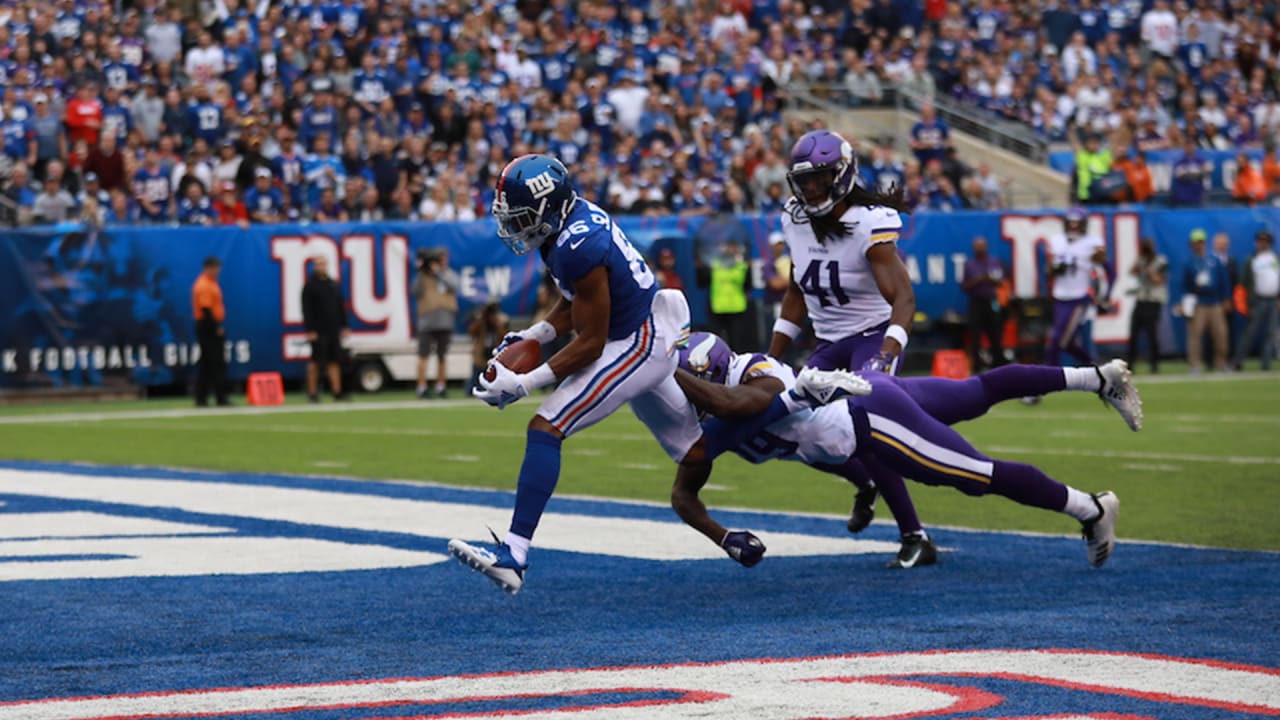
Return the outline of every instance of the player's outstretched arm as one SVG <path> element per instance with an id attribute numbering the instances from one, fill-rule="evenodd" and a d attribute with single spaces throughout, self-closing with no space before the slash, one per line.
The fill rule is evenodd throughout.
<path id="1" fill-rule="evenodd" d="M 718 544 L 728 531 L 711 517 L 699 496 L 700 491 L 708 480 L 712 469 L 712 462 L 705 460 L 703 439 L 699 440 L 677 467 L 677 472 L 671 493 L 671 505 L 679 517 L 687 524 Z"/>
<path id="2" fill-rule="evenodd" d="M 768 354 L 773 357 L 778 358 L 782 357 L 796 336 L 800 333 L 807 316 L 807 310 L 802 292 L 794 280 L 794 267 L 792 276 L 783 298 L 779 317 L 774 326 Z"/>
<path id="3" fill-rule="evenodd" d="M 602 266 L 593 269 L 574 284 L 574 302 L 567 304 L 575 336 L 567 345 L 549 359 L 548 363 L 557 378 L 563 378 L 587 366 L 600 357 L 608 340 L 608 327 L 611 308 L 611 298 L 608 285 L 608 270 Z"/>
<path id="4" fill-rule="evenodd" d="M 703 380 L 680 368 L 675 375 L 676 381 L 690 401 L 699 411 L 721 418 L 744 418 L 758 415 L 768 408 L 773 398 L 785 389 L 783 382 L 773 377 L 756 378 L 744 384 L 732 387 Z"/>
<path id="5" fill-rule="evenodd" d="M 672 489 L 671 498 L 672 507 L 685 523 L 697 530 L 724 550 L 734 560 L 747 567 L 752 567 L 762 559 L 766 549 L 758 537 L 747 531 L 730 531 L 712 519 L 698 494 L 709 478 L 712 466 L 703 453 L 703 441 L 699 440 L 678 466 L 676 479 Z"/>

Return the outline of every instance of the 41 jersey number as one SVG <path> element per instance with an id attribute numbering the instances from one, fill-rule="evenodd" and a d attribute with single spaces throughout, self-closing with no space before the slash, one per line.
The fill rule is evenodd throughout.
<path id="1" fill-rule="evenodd" d="M 816 296 L 822 307 L 828 307 L 832 305 L 845 305 L 850 302 L 850 298 L 840 284 L 838 261 L 830 260 L 824 262 L 820 260 L 812 260 L 797 281 L 798 286 L 803 290 L 805 294 Z M 827 286 L 823 285 L 822 269 L 825 263 Z M 834 297 L 834 303 L 829 297 Z"/>

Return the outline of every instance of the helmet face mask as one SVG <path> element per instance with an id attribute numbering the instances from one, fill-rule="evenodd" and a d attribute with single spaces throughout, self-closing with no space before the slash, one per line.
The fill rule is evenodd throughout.
<path id="1" fill-rule="evenodd" d="M 734 354 L 726 342 L 715 334 L 704 332 L 695 332 L 690 335 L 688 343 L 680 348 L 678 354 L 678 367 L 701 379 L 717 384 L 726 384 L 729 368 Z"/>
<path id="2" fill-rule="evenodd" d="M 510 162 L 499 178 L 492 207 L 492 211 L 498 226 L 497 235 L 516 255 L 525 255 L 559 234 L 577 198 L 569 178 L 567 169 L 556 159 L 545 155 L 525 155 Z"/>
<path id="3" fill-rule="evenodd" d="M 824 216 L 853 189 L 857 173 L 857 162 L 850 143 L 838 134 L 827 130 L 815 130 L 804 134 L 793 146 L 790 156 L 790 167 L 787 177 L 792 193 L 809 216 Z"/>

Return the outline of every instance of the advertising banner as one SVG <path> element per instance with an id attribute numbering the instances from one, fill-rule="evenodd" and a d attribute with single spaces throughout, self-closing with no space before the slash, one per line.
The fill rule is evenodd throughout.
<path id="1" fill-rule="evenodd" d="M 189 383 L 198 357 L 191 306 L 191 287 L 207 256 L 222 260 L 221 284 L 227 309 L 226 350 L 231 378 L 242 379 L 254 371 L 279 371 L 288 379 L 301 376 L 307 351 L 300 298 L 311 258 L 324 255 L 339 278 L 348 304 L 352 334 L 367 343 L 408 344 L 414 339 L 414 302 L 410 291 L 420 249 L 445 248 L 460 279 L 459 332 L 464 332 L 470 311 L 493 298 L 519 322 L 534 315 L 543 268 L 537 253 L 516 257 L 496 237 L 491 220 L 466 223 L 382 223 L 200 228 L 138 227 L 21 229 L 0 234 L 0 388 L 84 385 L 165 385 Z M 899 248 L 914 283 L 918 308 L 929 319 L 963 315 L 967 303 L 959 282 L 972 239 L 982 235 L 1009 269 L 1014 296 L 1031 297 L 1044 293 L 1043 244 L 1062 227 L 1060 215 L 1051 213 L 918 213 L 909 217 Z M 1109 260 L 1118 271 L 1117 312 L 1097 318 L 1093 335 L 1098 343 L 1125 342 L 1132 299 L 1123 293 L 1140 237 L 1150 236 L 1171 262 L 1171 298 L 1182 293 L 1181 268 L 1189 257 L 1188 235 L 1195 227 L 1230 236 L 1233 258 L 1242 259 L 1252 251 L 1252 234 L 1263 226 L 1280 233 L 1280 209 L 1247 210 L 1111 210 L 1090 215 L 1090 229 L 1106 237 Z M 711 218 L 621 218 L 619 222 L 638 249 L 651 261 L 663 247 L 674 251 L 697 326 L 706 320 L 706 292 L 697 286 L 696 267 L 713 256 L 726 241 L 745 243 L 754 262 L 756 287 L 762 287 L 772 238 L 779 228 L 778 216 L 722 216 Z"/>

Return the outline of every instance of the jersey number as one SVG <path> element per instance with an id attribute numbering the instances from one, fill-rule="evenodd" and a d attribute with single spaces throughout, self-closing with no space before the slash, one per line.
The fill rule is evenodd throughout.
<path id="1" fill-rule="evenodd" d="M 762 431 L 737 448 L 739 454 L 754 464 L 759 464 L 771 459 L 781 458 L 794 454 L 798 447 L 798 443 L 784 439 L 766 431 Z"/>
<path id="2" fill-rule="evenodd" d="M 831 260 L 825 262 L 828 288 L 823 288 L 821 279 L 823 260 L 812 260 L 806 268 L 797 283 L 806 294 L 817 296 L 822 307 L 827 307 L 834 303 L 828 299 L 829 294 L 834 296 L 835 304 L 844 305 L 849 303 L 850 299 L 841 286 L 839 278 L 839 266 L 838 261 Z"/>

